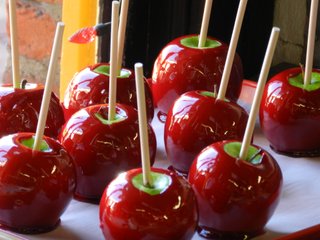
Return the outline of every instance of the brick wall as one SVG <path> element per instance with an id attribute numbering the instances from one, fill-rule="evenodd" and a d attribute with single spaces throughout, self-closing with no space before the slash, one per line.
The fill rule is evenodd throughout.
<path id="1" fill-rule="evenodd" d="M 306 51 L 307 45 L 308 28 L 309 20 L 309 15 L 311 0 L 275 0 L 275 4 L 274 25 L 280 27 L 281 31 L 278 44 L 273 61 L 274 64 L 285 62 L 297 65 L 300 63 L 305 64 Z M 320 41 L 319 37 L 320 33 L 320 7 L 318 10 L 317 27 L 315 48 L 313 66 L 320 69 Z"/>
<path id="2" fill-rule="evenodd" d="M 40 82 L 44 83 L 46 78 L 49 60 L 51 52 L 56 25 L 56 22 L 61 20 L 61 14 L 62 0 L 17 0 L 17 18 L 18 38 L 20 57 L 20 68 L 21 78 L 25 78 L 30 82 Z M 5 66 L 1 63 L 6 61 L 6 66 L 3 71 L 2 76 L 0 71 L 1 82 L 11 82 L 11 59 L 10 40 L 8 39 L 9 27 L 9 19 L 3 17 L 7 13 L 3 13 L 8 7 L 7 0 L 1 0 L 0 6 L 1 16 L 0 21 L 6 20 L 6 28 L 7 37 L 0 35 L 1 37 L 0 41 L 2 46 L 1 50 L 6 50 L 4 56 L 2 51 L 0 60 L 1 66 Z M 53 90 L 57 93 L 59 92 L 59 66 L 56 72 L 54 88 Z M 5 25 L 1 21 L 1 25 Z"/>
<path id="3" fill-rule="evenodd" d="M 305 28 L 307 23 L 307 16 L 306 1 L 296 0 L 276 0 L 275 2 L 274 25 L 280 27 L 281 31 L 277 47 L 274 58 L 274 64 L 277 64 L 281 62 L 285 62 L 295 64 L 301 63 L 304 55 L 305 39 Z"/>

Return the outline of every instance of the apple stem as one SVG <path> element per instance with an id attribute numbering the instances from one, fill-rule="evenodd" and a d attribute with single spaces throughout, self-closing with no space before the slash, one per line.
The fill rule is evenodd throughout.
<path id="1" fill-rule="evenodd" d="M 205 47 L 205 45 L 207 37 L 208 27 L 211 13 L 212 5 L 213 0 L 206 0 L 205 2 L 205 6 L 203 15 L 201 27 L 199 39 L 198 47 L 201 48 Z"/>
<path id="2" fill-rule="evenodd" d="M 120 21 L 119 24 L 118 41 L 117 64 L 117 71 L 118 75 L 120 75 L 122 66 L 123 53 L 125 36 L 127 22 L 128 8 L 129 4 L 129 0 L 122 0 L 121 3 Z"/>
<path id="3" fill-rule="evenodd" d="M 20 86 L 20 70 L 18 42 L 17 35 L 16 11 L 16 0 L 9 0 L 9 9 L 10 15 L 9 13 L 10 21 L 11 46 L 12 68 L 12 75 L 13 87 L 15 88 L 19 88 Z"/>
<path id="4" fill-rule="evenodd" d="M 221 100 L 224 100 L 230 76 L 236 50 L 237 45 L 243 20 L 248 0 L 240 0 L 240 1 L 236 17 L 234 28 L 232 34 L 230 43 L 224 68 L 223 74 L 221 80 L 220 86 L 217 98 Z"/>
<path id="5" fill-rule="evenodd" d="M 54 41 L 51 55 L 49 65 L 46 81 L 45 87 L 42 100 L 39 116 L 37 126 L 34 143 L 33 150 L 39 150 L 40 148 L 40 144 L 43 137 L 49 106 L 52 92 L 52 87 L 54 78 L 54 74 L 61 51 L 62 40 L 64 27 L 64 23 L 60 22 L 57 23 L 57 24 Z"/>
<path id="6" fill-rule="evenodd" d="M 250 112 L 249 117 L 246 128 L 243 141 L 241 146 L 239 158 L 243 160 L 246 160 L 253 133 L 257 115 L 258 113 L 265 85 L 271 65 L 273 57 L 280 31 L 280 29 L 276 27 L 273 27 L 266 52 L 261 70 L 258 82 L 256 91 L 254 97 L 252 106 Z"/>
<path id="7" fill-rule="evenodd" d="M 26 87 L 26 84 L 29 82 L 25 79 L 23 79 L 20 84 L 20 88 L 23 89 L 27 88 Z"/>
<path id="8" fill-rule="evenodd" d="M 305 87 L 311 83 L 311 79 L 313 63 L 314 51 L 315 40 L 316 24 L 317 17 L 318 5 L 319 0 L 313 0 L 311 1 L 310 14 L 309 21 L 308 38 L 307 47 L 306 60 L 306 64 L 304 80 L 304 85 Z"/>
<path id="9" fill-rule="evenodd" d="M 148 134 L 148 130 L 147 125 L 148 127 L 146 111 L 145 92 L 144 85 L 143 66 L 141 63 L 137 63 L 134 65 L 135 69 L 135 77 L 137 93 L 138 116 L 139 122 L 139 130 L 140 142 L 141 156 L 142 164 L 143 178 L 143 182 L 144 186 L 153 188 L 153 182 L 151 174 L 150 160 L 149 145 Z"/>
<path id="10" fill-rule="evenodd" d="M 109 87 L 109 95 L 108 106 L 109 104 L 108 113 L 108 120 L 111 121 L 115 119 L 116 111 L 116 98 L 117 76 L 117 52 L 118 46 L 117 37 L 118 33 L 119 13 L 119 2 L 117 1 L 112 1 L 112 12 L 111 31 L 110 52 L 110 66 Z"/>
<path id="11" fill-rule="evenodd" d="M 217 84 L 214 84 L 214 97 L 217 97 Z"/>

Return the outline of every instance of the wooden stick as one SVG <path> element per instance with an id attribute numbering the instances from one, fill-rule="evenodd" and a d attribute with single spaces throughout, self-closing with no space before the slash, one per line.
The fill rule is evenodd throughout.
<path id="1" fill-rule="evenodd" d="M 16 88 L 20 88 L 20 70 L 18 42 L 17 33 L 16 12 L 16 0 L 9 0 L 9 10 L 10 26 L 11 44 L 11 48 L 12 68 L 12 75 L 13 87 Z"/>
<path id="2" fill-rule="evenodd" d="M 143 65 L 140 63 L 136 63 L 134 67 L 135 67 L 135 74 L 137 94 L 138 115 L 139 123 L 139 127 L 140 143 L 142 163 L 143 177 L 143 183 L 145 186 L 152 187 L 153 183 L 151 175 L 150 158 L 149 152 L 148 129 L 146 110 L 145 95 L 144 83 L 143 70 Z"/>
<path id="3" fill-rule="evenodd" d="M 213 0 L 206 0 L 205 5 L 202 21 L 200 33 L 198 47 L 200 48 L 204 47 L 206 42 L 208 29 L 210 17 L 211 13 L 212 5 Z"/>
<path id="4" fill-rule="evenodd" d="M 240 159 L 245 160 L 247 157 L 248 151 L 252 137 L 256 120 L 257 114 L 259 109 L 262 96 L 272 61 L 273 57 L 280 31 L 280 29 L 275 26 L 272 30 L 268 45 L 264 59 L 257 86 L 253 101 L 253 105 L 252 105 L 243 140 L 241 147 L 240 154 Z"/>
<path id="5" fill-rule="evenodd" d="M 120 21 L 119 25 L 118 42 L 118 47 L 117 60 L 118 58 L 117 71 L 118 75 L 120 75 L 122 66 L 123 53 L 124 47 L 125 35 L 126 31 L 127 19 L 129 3 L 129 0 L 122 0 L 121 6 Z"/>
<path id="6" fill-rule="evenodd" d="M 319 0 L 313 0 L 311 1 L 310 14 L 309 20 L 308 39 L 307 45 L 306 62 L 304 80 L 304 85 L 305 87 L 311 83 L 311 78 L 313 65 L 314 49 L 315 41 L 316 25 L 318 8 L 318 4 Z"/>
<path id="7" fill-rule="evenodd" d="M 58 21 L 57 25 L 52 49 L 51 56 L 49 64 L 45 87 L 38 121 L 37 126 L 34 145 L 32 150 L 39 150 L 41 141 L 43 137 L 44 133 L 45 123 L 46 125 L 47 114 L 50 102 L 52 91 L 52 87 L 54 78 L 54 74 L 58 61 L 60 54 L 61 54 L 62 40 L 64 28 L 64 23 Z"/>
<path id="8" fill-rule="evenodd" d="M 115 119 L 116 100 L 117 70 L 117 51 L 118 45 L 117 38 L 118 34 L 119 14 L 119 5 L 120 5 L 118 1 L 113 1 L 112 4 L 112 10 L 111 31 L 110 52 L 110 65 L 109 86 L 109 98 L 108 102 L 109 106 L 108 111 L 108 120 L 111 121 Z"/>
<path id="9" fill-rule="evenodd" d="M 246 8 L 247 2 L 249 0 L 240 0 L 234 27 L 228 51 L 227 56 L 221 81 L 217 98 L 221 100 L 224 100 L 230 76 L 236 50 L 239 37 L 243 20 Z"/>

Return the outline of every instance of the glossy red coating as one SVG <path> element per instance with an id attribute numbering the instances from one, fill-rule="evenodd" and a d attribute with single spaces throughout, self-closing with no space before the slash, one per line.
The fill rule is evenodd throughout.
<path id="1" fill-rule="evenodd" d="M 320 156 L 320 89 L 312 91 L 307 91 L 289 84 L 288 79 L 301 73 L 301 68 L 291 68 L 293 69 L 288 69 L 276 75 L 269 80 L 265 88 L 261 103 L 260 114 L 259 113 L 260 119 L 261 127 L 265 136 L 268 140 L 272 148 L 279 153 L 296 156 Z M 320 72 L 320 70 L 314 69 L 312 70 L 316 72 Z"/>
<path id="2" fill-rule="evenodd" d="M 282 185 L 282 175 L 280 167 L 272 156 L 262 149 L 261 156 L 261 163 L 255 164 L 232 157 L 224 151 L 224 145 L 233 141 L 228 140 L 214 143 L 203 150 L 197 157 L 191 166 L 188 179 L 196 194 L 199 207 L 199 220 L 200 234 L 209 237 L 215 236 L 215 239 L 247 239 L 262 232 L 265 225 L 273 213 L 278 203 Z M 255 145 L 251 145 L 259 149 L 261 148 Z"/>
<path id="3" fill-rule="evenodd" d="M 99 63 L 85 68 L 76 74 L 70 82 L 66 90 L 63 104 L 66 120 L 70 118 L 72 114 L 81 109 L 92 105 L 108 103 L 109 91 L 109 77 L 110 76 L 94 72 L 94 69 L 100 66 L 110 66 L 106 63 Z M 124 69 L 130 72 L 130 76 L 125 78 L 117 77 L 117 103 L 120 103 L 133 106 L 133 107 L 137 108 L 137 97 L 134 72 L 128 69 Z M 147 116 L 150 123 L 154 114 L 153 100 L 152 99 L 151 91 L 146 81 L 145 84 L 145 92 L 146 98 Z"/>
<path id="4" fill-rule="evenodd" d="M 120 175 L 108 185 L 101 199 L 100 206 L 100 226 L 104 235 L 105 239 L 112 240 L 112 239 L 123 240 L 128 239 L 132 240 L 143 239 L 155 239 L 162 240 L 173 239 L 178 240 L 191 239 L 197 226 L 198 213 L 195 195 L 188 182 L 182 177 L 169 170 L 156 168 L 152 168 L 152 171 L 168 175 L 171 179 L 171 183 L 165 191 L 157 195 L 150 195 L 136 188 L 132 183 L 132 178 L 143 171 L 140 169 L 134 169 Z"/>
<path id="5" fill-rule="evenodd" d="M 242 141 L 248 118 L 247 112 L 240 106 L 234 102 L 222 101 L 210 96 L 203 96 L 200 91 L 189 91 L 178 98 L 171 107 L 168 113 L 165 124 L 164 141 L 168 160 L 177 171 L 187 174 L 194 158 L 199 154 L 202 149 L 214 142 L 230 139 L 238 140 Z"/>
<path id="6" fill-rule="evenodd" d="M 37 233 L 50 231 L 56 227 L 60 221 L 60 217 L 63 213 L 72 199 L 76 184 L 75 171 L 72 159 L 66 151 L 56 140 L 46 137 L 44 139 L 50 147 L 50 151 L 45 152 L 39 151 L 35 151 L 21 144 L 21 140 L 33 137 L 34 133 L 17 133 L 0 138 L 0 223 L 0 227 L 14 231 L 24 233 Z"/>
<path id="7" fill-rule="evenodd" d="M 10 134 L 20 132 L 35 132 L 36 130 L 44 90 L 44 86 L 40 84 L 32 84 L 28 83 L 25 89 L 14 88 L 10 85 L 0 86 L 0 137 Z M 58 135 L 64 122 L 64 114 L 58 98 L 54 93 L 52 93 L 50 102 L 44 134 L 50 137 L 57 138 Z"/>
<path id="8" fill-rule="evenodd" d="M 96 202 L 99 201 L 107 184 L 117 176 L 121 172 L 134 168 L 141 167 L 141 161 L 138 118 L 137 112 L 133 107 L 120 104 L 117 104 L 116 111 L 117 115 L 125 120 L 109 124 L 104 124 L 94 116 L 97 113 L 101 114 L 105 119 L 108 119 L 108 104 L 96 105 L 85 108 L 79 111 L 68 120 L 63 129 L 60 139 L 61 143 L 68 151 L 75 161 L 77 177 L 77 185 L 75 195 L 80 200 Z M 148 125 L 148 131 L 150 155 L 151 165 L 154 161 L 156 152 L 156 141 L 155 134 L 151 126 L 152 125 Z"/>
<path id="9" fill-rule="evenodd" d="M 221 46 L 214 48 L 205 48 L 203 49 L 186 47 L 181 44 L 180 40 L 196 35 L 186 35 L 175 39 L 166 45 L 159 54 L 154 64 L 152 75 L 152 91 L 155 105 L 162 113 L 166 114 L 173 103 L 180 95 L 188 91 L 195 90 L 205 90 L 213 92 L 215 87 L 219 89 L 221 79 L 228 50 L 228 45 L 214 38 L 208 37 L 209 39 L 216 40 L 221 43 Z M 226 95 L 228 99 L 235 101 L 237 100 L 240 94 L 243 77 L 243 71 L 240 57 L 236 54 L 232 69 Z"/>

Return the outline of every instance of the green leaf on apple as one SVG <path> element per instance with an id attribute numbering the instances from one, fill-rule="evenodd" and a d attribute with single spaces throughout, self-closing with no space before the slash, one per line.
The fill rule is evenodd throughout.
<path id="1" fill-rule="evenodd" d="M 181 40 L 181 44 L 186 47 L 193 48 L 199 48 L 198 46 L 199 40 L 199 36 L 191 36 L 193 37 L 188 37 L 184 38 Z M 211 48 L 215 48 L 221 46 L 222 44 L 218 41 L 207 38 L 205 44 L 205 46 L 200 49 Z"/>
<path id="2" fill-rule="evenodd" d="M 170 185 L 172 181 L 171 177 L 168 175 L 155 172 L 151 172 L 151 176 L 153 181 L 153 185 L 152 187 L 146 186 L 143 183 L 143 175 L 142 173 L 138 174 L 132 178 L 132 184 L 138 189 L 150 195 L 157 195 L 163 193 Z"/>
<path id="3" fill-rule="evenodd" d="M 224 151 L 229 155 L 232 157 L 237 158 L 239 158 L 242 142 L 229 142 L 224 145 Z M 257 148 L 253 146 L 249 146 L 247 157 L 245 160 L 253 164 L 257 164 L 261 163 L 262 157 L 260 153 L 260 149 Z"/>
<path id="4" fill-rule="evenodd" d="M 115 115 L 115 119 L 113 120 L 109 120 L 105 118 L 100 114 L 99 113 L 95 113 L 94 116 L 102 123 L 106 125 L 109 125 L 115 123 L 120 122 L 126 119 L 126 118 L 118 114 Z"/>
<path id="5" fill-rule="evenodd" d="M 35 139 L 34 138 L 33 136 L 32 138 L 30 138 L 22 139 L 21 142 L 22 145 L 29 148 L 33 148 Z M 51 149 L 45 140 L 42 139 L 40 143 L 40 146 L 39 151 L 44 152 L 50 152 L 51 150 Z"/>
<path id="6" fill-rule="evenodd" d="M 110 65 L 101 65 L 97 67 L 93 70 L 95 73 L 102 74 L 108 76 L 110 76 Z M 123 69 L 121 69 L 120 74 L 120 75 L 116 77 L 121 78 L 128 78 L 131 74 L 131 72 L 127 70 Z"/>
<path id="7" fill-rule="evenodd" d="M 304 85 L 304 78 L 302 73 L 301 73 L 290 78 L 289 79 L 289 80 L 290 85 L 300 88 L 301 88 L 307 91 L 311 91 L 318 90 L 320 87 L 320 73 L 316 72 L 312 72 L 311 77 L 311 81 L 309 85 L 305 86 Z"/>

